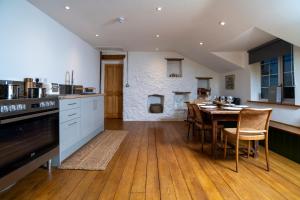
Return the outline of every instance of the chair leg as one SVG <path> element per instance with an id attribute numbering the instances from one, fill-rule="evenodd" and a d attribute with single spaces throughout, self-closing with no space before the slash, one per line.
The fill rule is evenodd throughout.
<path id="1" fill-rule="evenodd" d="M 247 157 L 248 159 L 250 155 L 251 145 L 251 141 L 249 139 L 248 144 L 248 150 Z"/>
<path id="2" fill-rule="evenodd" d="M 238 174 L 238 168 L 239 154 L 239 140 L 237 140 L 236 145 L 236 171 Z"/>
<path id="3" fill-rule="evenodd" d="M 195 131 L 199 131 L 197 130 L 195 130 L 195 124 L 193 122 L 192 127 L 192 133 L 194 137 L 195 135 Z"/>
<path id="4" fill-rule="evenodd" d="M 224 146 L 224 161 L 226 159 L 227 147 L 227 135 L 225 135 Z"/>
<path id="5" fill-rule="evenodd" d="M 192 123 L 188 122 L 188 130 L 187 139 L 189 139 L 190 129 L 191 124 Z"/>
<path id="6" fill-rule="evenodd" d="M 201 139 L 202 149 L 202 153 L 204 150 L 204 144 L 205 134 L 205 130 L 203 129 L 201 129 Z"/>
<path id="7" fill-rule="evenodd" d="M 223 141 L 223 129 L 220 129 L 220 138 L 222 144 Z"/>
<path id="8" fill-rule="evenodd" d="M 268 142 L 268 141 L 266 138 L 265 143 L 265 154 L 267 167 L 267 171 L 270 171 L 269 158 Z"/>

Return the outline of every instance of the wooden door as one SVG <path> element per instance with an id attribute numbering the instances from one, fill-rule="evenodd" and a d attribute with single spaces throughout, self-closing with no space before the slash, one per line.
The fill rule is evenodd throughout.
<path id="1" fill-rule="evenodd" d="M 123 114 L 123 64 L 105 64 L 105 118 L 122 118 Z"/>

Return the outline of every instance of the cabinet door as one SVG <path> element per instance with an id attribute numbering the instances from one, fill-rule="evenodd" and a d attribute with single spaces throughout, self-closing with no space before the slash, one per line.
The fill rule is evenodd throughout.
<path id="1" fill-rule="evenodd" d="M 59 101 L 60 105 L 60 109 L 61 111 L 66 110 L 74 109 L 75 108 L 79 108 L 80 106 L 80 100 L 78 99 L 63 99 Z"/>
<path id="2" fill-rule="evenodd" d="M 101 131 L 105 130 L 104 129 L 104 96 L 99 96 L 97 100 L 98 106 L 97 113 L 96 111 L 97 119 L 97 126 L 99 129 L 99 127 L 103 129 Z"/>
<path id="3" fill-rule="evenodd" d="M 66 150 L 79 141 L 80 131 L 80 120 L 78 117 L 77 119 L 71 120 L 67 122 L 60 124 L 60 151 L 62 152 Z"/>
<path id="4" fill-rule="evenodd" d="M 93 111 L 94 107 L 93 102 L 93 98 L 83 98 L 85 99 L 81 99 L 81 137 L 83 138 L 87 136 L 92 132 L 94 131 L 94 115 Z"/>

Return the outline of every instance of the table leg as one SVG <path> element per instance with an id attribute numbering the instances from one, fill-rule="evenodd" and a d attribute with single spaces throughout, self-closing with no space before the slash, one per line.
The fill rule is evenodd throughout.
<path id="1" fill-rule="evenodd" d="M 216 120 L 212 120 L 212 147 L 211 145 L 212 157 L 215 158 L 216 156 L 216 151 L 217 135 L 217 127 L 218 121 Z"/>

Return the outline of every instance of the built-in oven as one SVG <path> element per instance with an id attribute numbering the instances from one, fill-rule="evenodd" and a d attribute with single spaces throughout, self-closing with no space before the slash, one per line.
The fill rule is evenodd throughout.
<path id="1" fill-rule="evenodd" d="M 21 172 L 20 169 L 28 169 L 23 172 L 22 176 L 38 167 L 38 163 L 40 164 L 46 161 L 50 155 L 46 159 L 45 155 L 53 150 L 53 149 L 58 148 L 59 140 L 59 124 L 58 101 L 55 99 L 27 99 L 22 101 L 19 100 L 0 102 L 0 188 L 5 180 L 6 175 L 10 180 L 15 178 L 19 180 L 19 177 L 13 177 L 18 176 Z M 27 166 L 27 164 L 31 164 L 31 166 Z M 15 172 L 19 170 L 16 174 Z"/>

